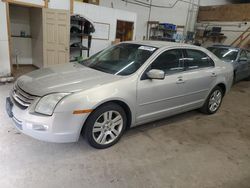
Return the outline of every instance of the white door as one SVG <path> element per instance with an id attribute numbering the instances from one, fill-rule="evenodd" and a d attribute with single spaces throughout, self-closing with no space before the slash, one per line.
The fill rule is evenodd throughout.
<path id="1" fill-rule="evenodd" d="M 70 15 L 69 11 L 64 10 L 50 9 L 44 8 L 43 11 L 43 30 L 44 62 L 44 67 L 47 67 L 52 65 L 59 64 L 68 63 L 69 61 L 69 43 L 70 33 L 69 29 L 70 25 Z"/>

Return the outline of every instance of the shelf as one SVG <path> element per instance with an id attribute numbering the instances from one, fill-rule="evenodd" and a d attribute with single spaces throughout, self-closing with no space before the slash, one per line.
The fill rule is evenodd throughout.
<path id="1" fill-rule="evenodd" d="M 151 35 L 150 40 L 154 40 L 163 41 L 175 42 L 175 39 L 167 37 L 153 36 L 152 37 Z"/>
<path id="2" fill-rule="evenodd" d="M 90 35 L 82 33 L 70 33 L 70 36 L 73 37 L 79 37 L 88 38 Z"/>
<path id="3" fill-rule="evenodd" d="M 11 37 L 20 38 L 33 38 L 29 35 L 25 36 L 15 35 L 11 35 Z"/>
<path id="4" fill-rule="evenodd" d="M 90 50 L 86 47 L 82 46 L 83 47 L 70 47 L 71 50 Z"/>
<path id="5" fill-rule="evenodd" d="M 92 36 L 89 34 L 85 34 L 84 31 L 84 26 L 86 22 L 90 22 L 88 20 L 83 17 L 82 17 L 79 15 L 72 15 L 70 20 L 71 24 L 71 29 L 73 25 L 74 26 L 78 28 L 75 32 L 74 30 L 73 33 L 70 33 L 70 42 L 73 43 L 77 43 L 79 42 L 81 44 L 75 46 L 71 46 L 73 44 L 70 44 L 70 49 L 70 53 L 80 52 L 80 56 L 82 56 L 83 52 L 83 51 L 87 51 L 87 55 L 89 58 L 89 53 L 91 45 Z M 82 45 L 83 39 L 85 43 L 87 39 L 87 47 Z M 91 21 L 90 24 L 92 25 Z M 78 42 L 75 41 L 77 40 Z"/>
<path id="6" fill-rule="evenodd" d="M 83 18 L 71 18 L 71 21 L 80 22 L 86 22 L 87 20 Z"/>
<path id="7" fill-rule="evenodd" d="M 163 28 L 150 28 L 153 30 L 165 31 L 176 32 L 176 30 L 167 29 Z"/>

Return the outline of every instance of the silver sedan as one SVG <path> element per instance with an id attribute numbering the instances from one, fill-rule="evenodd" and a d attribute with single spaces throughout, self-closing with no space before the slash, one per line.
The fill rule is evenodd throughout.
<path id="1" fill-rule="evenodd" d="M 79 63 L 71 63 L 38 70 L 22 76 L 17 80 L 6 101 L 6 108 L 8 115 L 12 118 L 17 129 L 30 136 L 44 141 L 57 142 L 76 142 L 82 133 L 91 146 L 98 148 L 106 148 L 116 143 L 123 134 L 125 129 L 187 111 L 197 109 L 206 114 L 213 114 L 219 109 L 224 95 L 230 90 L 233 78 L 233 69 L 232 65 L 224 63 L 206 49 L 190 45 L 166 42 L 145 41 L 141 42 L 127 42 L 112 46 Z"/>

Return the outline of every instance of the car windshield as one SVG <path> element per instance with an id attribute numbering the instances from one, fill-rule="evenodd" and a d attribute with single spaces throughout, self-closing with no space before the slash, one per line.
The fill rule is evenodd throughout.
<path id="1" fill-rule="evenodd" d="M 212 47 L 208 47 L 208 51 L 209 50 L 215 54 L 216 56 L 222 60 L 227 61 L 235 61 L 237 57 L 238 53 L 238 50 L 237 49 L 221 48 Z"/>
<path id="2" fill-rule="evenodd" d="M 111 47 L 100 52 L 81 62 L 80 63 L 88 67 L 104 72 L 116 75 L 129 75 L 137 71 L 144 63 L 157 49 L 158 48 L 154 47 L 136 44 L 122 43 L 121 44 L 114 46 Z"/>

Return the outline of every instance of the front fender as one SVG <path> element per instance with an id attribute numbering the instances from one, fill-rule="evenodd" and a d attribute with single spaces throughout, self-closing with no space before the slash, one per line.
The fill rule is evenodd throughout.
<path id="1" fill-rule="evenodd" d="M 133 114 L 135 114 L 136 110 L 136 82 L 132 80 L 127 81 L 127 80 L 123 81 L 120 81 L 116 83 L 112 83 L 93 88 L 88 90 L 75 93 L 65 97 L 62 101 L 60 101 L 55 110 L 56 113 L 65 112 L 72 113 L 77 110 L 93 110 L 97 108 L 99 106 L 107 102 L 112 101 L 120 101 L 126 104 L 130 109 L 132 117 L 132 122 L 133 124 L 135 118 Z"/>

